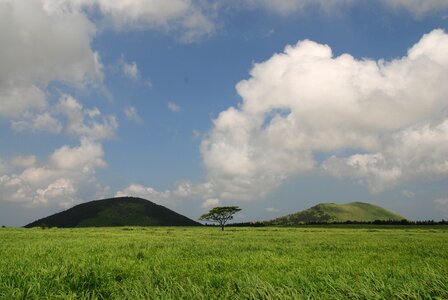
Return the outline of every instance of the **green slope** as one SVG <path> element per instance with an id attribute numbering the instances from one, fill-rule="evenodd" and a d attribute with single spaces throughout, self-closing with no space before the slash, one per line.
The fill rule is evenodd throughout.
<path id="1" fill-rule="evenodd" d="M 55 227 L 100 227 L 123 226 L 196 226 L 201 224 L 164 207 L 144 199 L 131 197 L 122 197 L 93 201 L 81 204 L 67 210 L 33 222 L 24 227 L 38 227 L 42 226 Z"/>
<path id="2" fill-rule="evenodd" d="M 366 222 L 378 220 L 402 220 L 406 218 L 381 207 L 371 204 L 360 202 L 352 202 L 354 203 L 342 204 L 336 204 L 332 203 L 324 204 L 319 204 L 308 209 L 292 214 L 281 217 L 267 222 L 268 224 L 277 225 L 291 225 L 304 223 L 321 222 L 340 222 L 351 221 Z"/>

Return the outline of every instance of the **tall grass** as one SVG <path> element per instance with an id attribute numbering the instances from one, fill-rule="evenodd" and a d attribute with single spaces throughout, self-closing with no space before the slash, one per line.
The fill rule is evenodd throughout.
<path id="1" fill-rule="evenodd" d="M 70 229 L 0 229 L 0 299 L 348 299 L 448 299 L 448 229 L 414 228 L 379 229 L 371 228 L 230 228 L 224 232 L 210 228 L 124 227 L 120 228 Z"/>

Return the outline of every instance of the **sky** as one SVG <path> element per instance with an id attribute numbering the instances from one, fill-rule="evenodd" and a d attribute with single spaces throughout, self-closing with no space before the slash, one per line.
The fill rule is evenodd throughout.
<path id="1" fill-rule="evenodd" d="M 448 2 L 443 0 L 232 0 L 0 0 L 0 225 L 20 226 L 84 202 L 116 196 L 142 197 L 195 219 L 214 206 L 237 205 L 243 209 L 235 218 L 236 222 L 266 220 L 324 203 L 368 202 L 390 209 L 412 220 L 448 219 Z"/>

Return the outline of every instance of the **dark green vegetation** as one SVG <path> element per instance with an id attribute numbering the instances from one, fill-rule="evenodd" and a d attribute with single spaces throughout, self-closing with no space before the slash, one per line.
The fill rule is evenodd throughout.
<path id="1" fill-rule="evenodd" d="M 342 204 L 336 204 L 332 203 L 326 204 L 319 204 L 308 209 L 292 214 L 288 215 L 266 222 L 269 225 L 293 225 L 311 223 L 320 223 L 343 222 L 349 221 L 370 222 L 377 220 L 403 220 L 405 218 L 397 214 L 378 206 L 361 202 L 352 202 L 354 203 Z"/>
<path id="2" fill-rule="evenodd" d="M 228 221 L 233 219 L 233 215 L 241 210 L 242 209 L 237 206 L 225 206 L 221 207 L 216 207 L 210 210 L 209 212 L 204 214 L 200 216 L 199 220 L 208 221 L 210 221 L 216 223 L 220 226 L 222 231 L 224 230 L 224 226 Z"/>
<path id="3" fill-rule="evenodd" d="M 0 229 L 0 299 L 282 299 L 448 299 L 448 227 L 360 227 L 340 228 L 315 226 L 311 228 L 230 228 L 224 232 L 208 227 L 143 227 L 54 229 Z"/>
<path id="4" fill-rule="evenodd" d="M 67 210 L 33 222 L 24 227 L 59 227 L 63 228 L 72 227 L 98 227 L 121 226 L 195 226 L 201 224 L 164 207 L 144 199 L 131 197 L 122 197 L 93 201 L 81 204 Z"/>

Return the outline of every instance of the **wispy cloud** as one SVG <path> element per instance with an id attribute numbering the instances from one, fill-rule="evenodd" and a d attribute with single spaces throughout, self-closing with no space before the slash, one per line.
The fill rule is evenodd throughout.
<path id="1" fill-rule="evenodd" d="M 131 106 L 129 106 L 124 109 L 124 113 L 127 119 L 138 124 L 142 124 L 144 122 L 140 115 L 138 113 L 135 107 Z"/>
<path id="2" fill-rule="evenodd" d="M 130 63 L 126 63 L 124 60 L 122 63 L 122 70 L 125 76 L 131 79 L 136 80 L 138 79 L 139 73 L 137 65 L 135 62 Z"/>
<path id="3" fill-rule="evenodd" d="M 167 106 L 170 111 L 175 112 L 177 113 L 181 111 L 181 107 L 177 104 L 173 102 L 169 101 L 171 102 L 168 102 Z"/>
<path id="4" fill-rule="evenodd" d="M 203 208 L 207 208 L 207 209 L 219 206 L 220 204 L 220 203 L 219 199 L 215 198 L 211 198 L 204 201 L 201 206 Z"/>
<path id="5" fill-rule="evenodd" d="M 277 209 L 279 208 L 269 207 L 265 209 L 267 212 L 271 212 L 271 213 L 275 212 L 279 212 L 279 209 Z"/>

